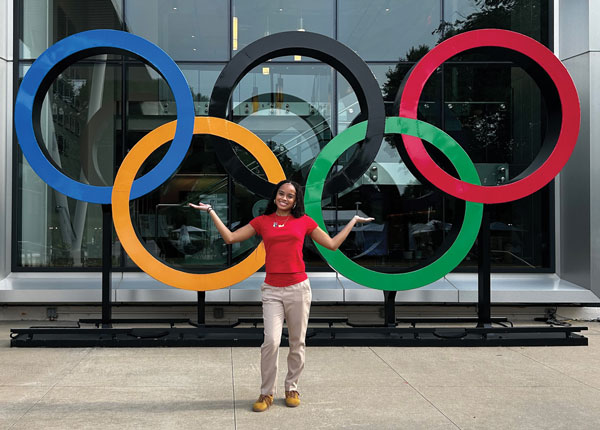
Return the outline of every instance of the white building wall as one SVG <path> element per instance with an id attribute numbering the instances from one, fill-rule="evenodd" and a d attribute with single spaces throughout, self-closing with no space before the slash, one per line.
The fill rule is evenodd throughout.
<path id="1" fill-rule="evenodd" d="M 13 62 L 13 2 L 9 0 L 0 0 L 0 7 L 0 280 L 6 277 L 10 270 L 10 243 L 12 167 L 12 102 L 13 96 L 12 92 Z"/>
<path id="2" fill-rule="evenodd" d="M 600 17 L 600 2 L 593 0 L 560 0 L 558 9 L 559 19 L 559 56 L 573 77 L 579 93 L 582 114 L 580 135 L 573 155 L 561 173 L 560 184 L 560 222 L 559 275 L 564 279 L 589 289 L 598 296 L 600 292 L 600 197 L 598 193 L 600 182 L 600 147 L 598 143 L 600 136 L 600 124 L 596 119 L 600 113 L 600 43 L 600 29 L 597 25 L 597 21 Z"/>

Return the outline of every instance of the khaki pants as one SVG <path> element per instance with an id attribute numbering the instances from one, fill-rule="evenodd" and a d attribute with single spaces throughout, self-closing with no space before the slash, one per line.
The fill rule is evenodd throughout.
<path id="1" fill-rule="evenodd" d="M 300 375 L 304 367 L 305 349 L 305 339 L 312 296 L 310 285 L 308 279 L 300 283 L 285 287 L 276 287 L 266 284 L 261 286 L 264 324 L 264 342 L 261 347 L 261 375 L 262 379 L 261 394 L 276 394 L 276 389 L 279 347 L 282 333 L 284 317 L 287 323 L 289 335 L 289 351 L 287 359 L 288 369 L 285 384 L 285 391 L 297 390 L 297 386 Z"/>

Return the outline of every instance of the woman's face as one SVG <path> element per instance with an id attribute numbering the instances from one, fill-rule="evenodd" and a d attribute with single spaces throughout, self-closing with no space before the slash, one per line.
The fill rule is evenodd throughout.
<path id="1" fill-rule="evenodd" d="M 296 190 L 294 186 L 289 183 L 285 183 L 278 189 L 275 200 L 276 207 L 278 212 L 290 212 L 294 206 L 296 202 Z"/>

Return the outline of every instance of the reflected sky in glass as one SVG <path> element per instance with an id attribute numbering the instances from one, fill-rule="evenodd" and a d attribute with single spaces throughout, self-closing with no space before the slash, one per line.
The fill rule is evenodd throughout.
<path id="1" fill-rule="evenodd" d="M 276 1 L 268 0 L 233 0 L 233 7 L 232 50 L 234 55 L 249 44 L 265 36 L 286 31 L 307 31 L 322 34 L 334 38 L 334 2 L 330 0 L 280 0 Z M 281 57 L 286 60 L 293 60 L 293 57 Z M 297 62 L 306 59 L 295 57 Z"/>
<path id="2" fill-rule="evenodd" d="M 203 0 L 186 0 L 170 1 L 148 0 L 129 0 L 125 3 L 126 29 L 130 32 L 143 37 L 157 44 L 169 54 L 174 60 L 195 61 L 228 60 L 228 33 L 229 23 L 227 2 L 223 1 Z"/>
<path id="3" fill-rule="evenodd" d="M 426 45 L 431 48 L 437 43 L 439 37 L 434 32 L 440 24 L 441 13 L 439 0 L 416 0 L 397 2 L 386 0 L 371 0 L 367 9 L 363 0 L 340 0 L 338 7 L 338 40 L 351 48 L 366 61 L 396 61 L 400 58 L 404 58 L 411 48 L 416 48 L 421 45 Z"/>

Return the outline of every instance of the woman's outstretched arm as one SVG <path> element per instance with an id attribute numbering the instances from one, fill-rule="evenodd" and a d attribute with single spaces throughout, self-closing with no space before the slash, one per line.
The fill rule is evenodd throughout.
<path id="1" fill-rule="evenodd" d="M 355 215 L 348 223 L 345 227 L 332 238 L 324 231 L 319 227 L 315 228 L 310 235 L 314 241 L 328 249 L 334 251 L 338 249 L 339 247 L 347 237 L 356 223 L 367 223 L 373 221 L 375 218 L 366 218 Z"/>
<path id="2" fill-rule="evenodd" d="M 233 232 L 229 230 L 225 224 L 221 221 L 216 212 L 210 205 L 200 202 L 197 206 L 189 202 L 189 207 L 203 211 L 208 213 L 209 215 L 226 244 L 231 244 L 244 241 L 250 238 L 256 234 L 256 232 L 252 226 L 248 224 Z"/>

